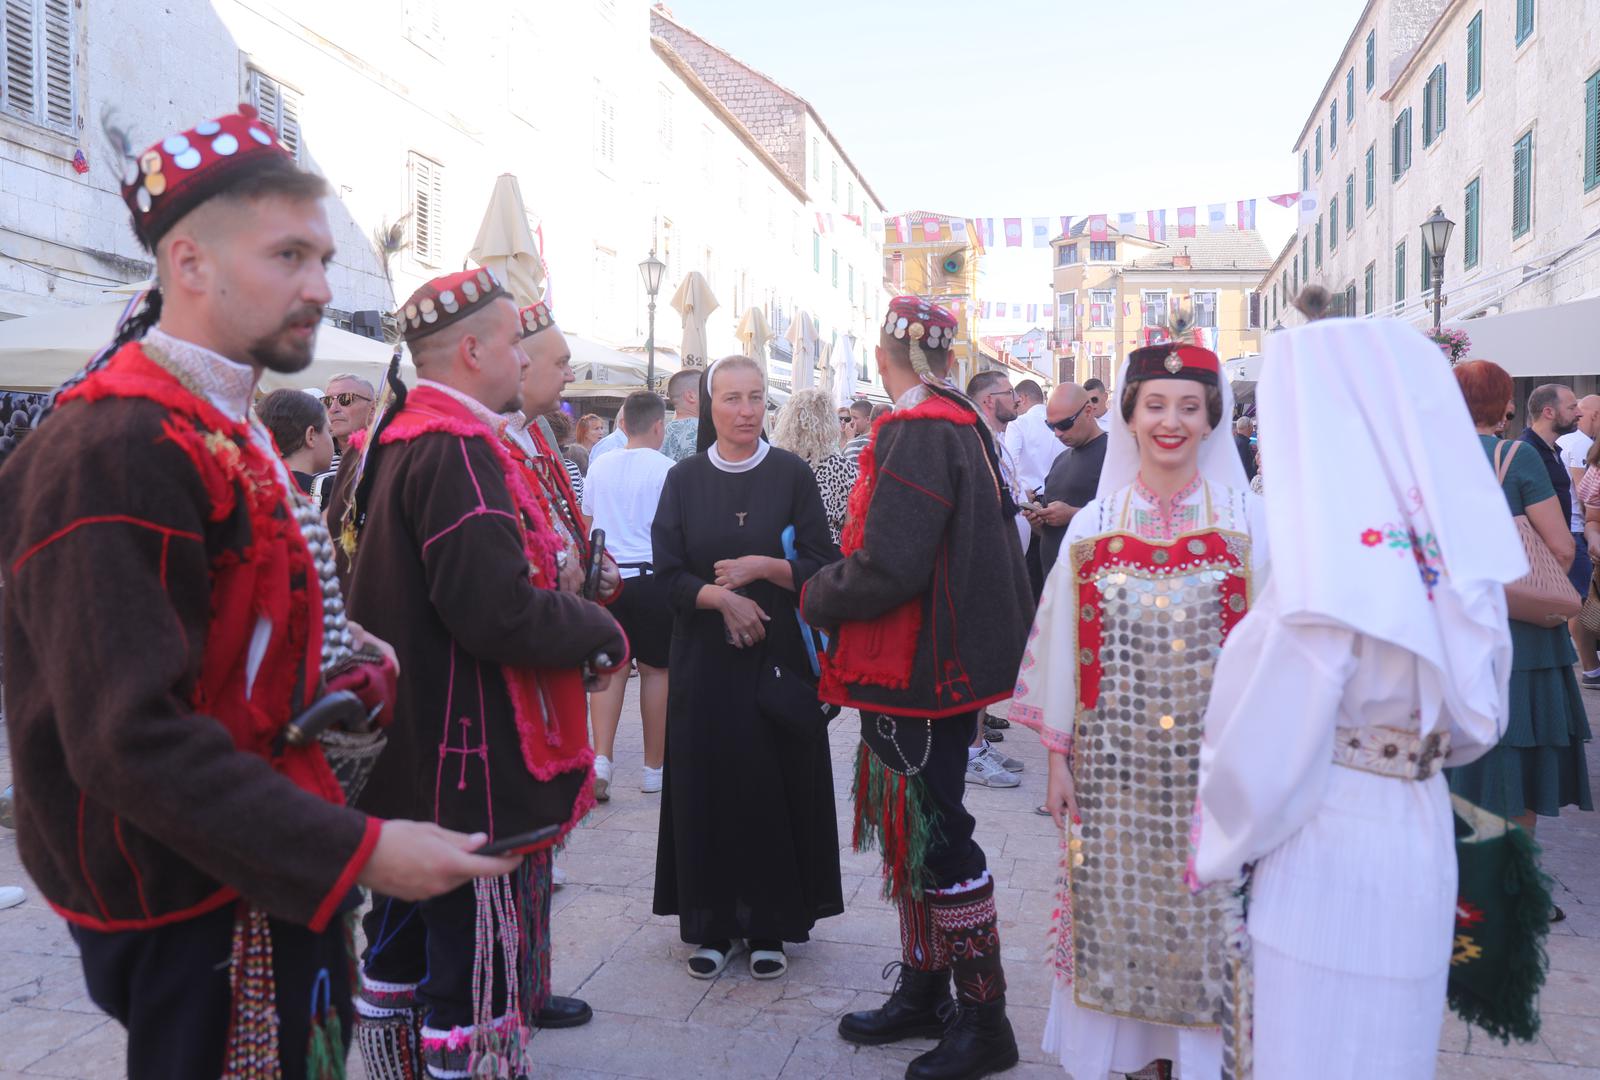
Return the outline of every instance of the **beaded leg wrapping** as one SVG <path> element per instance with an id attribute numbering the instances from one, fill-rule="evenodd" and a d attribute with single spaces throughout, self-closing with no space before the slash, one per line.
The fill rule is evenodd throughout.
<path id="1" fill-rule="evenodd" d="M 905 895 L 920 900 L 928 884 L 926 857 L 936 838 L 936 816 L 920 776 L 907 776 L 888 767 L 864 743 L 859 746 L 853 790 L 855 810 L 852 844 L 855 851 L 878 850 L 883 855 L 884 898 L 897 900 Z"/>
<path id="2" fill-rule="evenodd" d="M 957 1000 L 964 1006 L 980 1005 L 1003 998 L 1006 987 L 1000 952 L 993 880 L 986 875 L 978 887 L 959 891 L 930 892 L 929 901 L 934 929 L 943 937 L 953 971 Z"/>
<path id="3" fill-rule="evenodd" d="M 943 936 L 935 930 L 932 924 L 928 898 L 916 899 L 903 894 L 897 901 L 903 960 L 906 967 L 921 971 L 940 971 L 950 967 L 950 960 Z"/>
<path id="4" fill-rule="evenodd" d="M 417 984 L 386 983 L 362 978 L 357 1002 L 356 1042 L 369 1080 L 421 1080 L 425 1075 L 420 1049 L 420 1028 L 421 1014 L 416 1001 Z"/>
<path id="5" fill-rule="evenodd" d="M 260 909 L 241 901 L 235 919 L 230 966 L 232 1011 L 225 1055 L 224 1075 L 231 1080 L 278 1080 L 281 1076 L 278 1018 L 271 935 L 267 915 Z"/>

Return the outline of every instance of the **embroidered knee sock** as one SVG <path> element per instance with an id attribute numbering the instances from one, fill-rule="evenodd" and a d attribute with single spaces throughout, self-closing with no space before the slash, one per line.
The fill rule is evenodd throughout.
<path id="1" fill-rule="evenodd" d="M 420 1018 L 415 999 L 417 984 L 388 983 L 363 977 L 354 1003 L 356 1013 L 355 1040 L 369 1080 L 420 1080 L 425 1075 L 420 1053 Z"/>
<path id="2" fill-rule="evenodd" d="M 1005 992 L 1005 979 L 1001 961 L 993 881 L 986 872 L 973 888 L 961 886 L 928 894 L 933 929 L 942 938 L 953 972 L 958 1002 L 967 1006 L 986 1003 L 1002 998 Z"/>
<path id="3" fill-rule="evenodd" d="M 949 959 L 942 936 L 934 930 L 931 922 L 929 901 L 926 894 L 922 900 L 913 899 L 907 891 L 897 901 L 903 960 L 905 967 L 929 972 L 949 968 Z"/>

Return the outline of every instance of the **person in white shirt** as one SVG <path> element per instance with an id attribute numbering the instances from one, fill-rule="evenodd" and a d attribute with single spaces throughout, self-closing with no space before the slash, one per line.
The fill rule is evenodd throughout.
<path id="1" fill-rule="evenodd" d="M 608 453 L 623 448 L 628 443 L 628 437 L 621 424 L 619 415 L 619 422 L 615 428 L 593 445 L 589 452 L 589 461 L 591 468 L 595 462 Z"/>
<path id="2" fill-rule="evenodd" d="M 1108 418 L 1109 402 L 1109 392 L 1103 381 L 1097 378 L 1092 378 L 1083 383 L 1083 388 L 1090 396 L 1090 410 L 1101 430 L 1109 432 L 1112 424 Z"/>
<path id="3" fill-rule="evenodd" d="M 665 438 L 665 406 L 659 394 L 637 390 L 624 401 L 617 430 L 625 432 L 626 446 L 605 456 L 593 452 L 582 499 L 582 511 L 605 536 L 607 551 L 618 564 L 625 586 L 609 610 L 625 630 L 639 666 L 640 681 L 639 701 L 644 733 L 644 764 L 641 791 L 653 793 L 661 791 L 665 736 L 669 652 L 673 615 L 669 600 L 658 587 L 652 564 L 651 526 L 672 461 L 659 451 Z M 590 696 L 595 752 L 595 797 L 608 802 L 612 774 L 615 736 L 622 711 L 626 680 L 615 679 L 603 690 Z"/>
<path id="4" fill-rule="evenodd" d="M 1575 542 L 1575 557 L 1569 574 L 1573 584 L 1581 593 L 1587 594 L 1592 570 L 1584 528 L 1586 507 L 1577 492 L 1588 466 L 1587 459 L 1596 437 L 1600 435 L 1600 395 L 1591 394 L 1578 401 L 1579 416 L 1577 429 L 1556 439 L 1556 448 L 1572 479 L 1572 512 L 1570 526 Z M 1600 657 L 1595 636 L 1584 630 L 1575 617 L 1569 624 L 1569 629 L 1582 666 L 1582 684 L 1589 687 L 1600 688 Z"/>
<path id="5" fill-rule="evenodd" d="M 1017 384 L 1015 408 L 1017 416 L 1005 431 L 1004 444 L 1017 466 L 1018 482 L 1026 499 L 1042 489 L 1052 464 L 1065 449 L 1046 425 L 1044 393 L 1038 382 L 1029 379 Z"/>

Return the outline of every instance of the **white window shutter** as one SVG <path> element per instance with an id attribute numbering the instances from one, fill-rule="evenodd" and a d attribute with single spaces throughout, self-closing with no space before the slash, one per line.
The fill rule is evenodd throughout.
<path id="1" fill-rule="evenodd" d="M 411 156 L 412 180 L 412 243 L 413 255 L 419 263 L 429 266 L 438 266 L 442 247 L 442 166 L 414 152 Z"/>
<path id="2" fill-rule="evenodd" d="M 73 11 L 72 0 L 43 0 L 43 33 L 40 53 L 43 90 L 43 104 L 42 119 L 45 126 L 69 133 L 75 132 L 74 54 Z"/>
<path id="3" fill-rule="evenodd" d="M 0 101 L 6 111 L 30 120 L 37 117 L 39 98 L 36 57 L 37 20 L 34 0 L 4 0 L 3 38 L 5 51 L 3 96 Z"/>

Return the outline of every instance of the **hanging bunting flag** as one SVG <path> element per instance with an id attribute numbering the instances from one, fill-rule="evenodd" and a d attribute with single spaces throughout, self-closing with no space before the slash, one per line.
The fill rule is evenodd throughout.
<path id="1" fill-rule="evenodd" d="M 994 218 L 989 218 L 977 219 L 976 223 L 978 230 L 980 242 L 985 248 L 994 248 Z"/>
<path id="2" fill-rule="evenodd" d="M 1178 208 L 1178 238 L 1196 238 L 1196 216 L 1197 208 L 1192 206 Z"/>
<path id="3" fill-rule="evenodd" d="M 967 242 L 967 223 L 965 219 L 950 219 L 949 224 L 953 241 L 964 244 Z"/>
<path id="4" fill-rule="evenodd" d="M 847 214 L 843 217 L 848 221 L 857 226 L 863 226 L 863 221 L 861 215 Z"/>
<path id="5" fill-rule="evenodd" d="M 1125 235 L 1132 235 L 1135 227 L 1135 214 L 1131 212 L 1119 213 L 1117 217 L 1117 227 L 1119 232 Z"/>
<path id="6" fill-rule="evenodd" d="M 828 231 L 825 219 L 825 215 L 821 212 L 816 212 L 815 216 L 816 220 L 816 231 L 822 235 L 826 235 Z"/>
<path id="7" fill-rule="evenodd" d="M 1014 303 L 1011 306 L 1011 318 L 1014 319 L 1020 320 L 1022 316 L 1022 305 Z"/>
<path id="8" fill-rule="evenodd" d="M 1095 214 L 1088 218 L 1091 241 L 1105 241 L 1108 235 L 1106 214 Z"/>
<path id="9" fill-rule="evenodd" d="M 980 317 L 984 319 L 988 319 L 992 317 L 992 311 L 993 305 L 991 301 L 984 301 L 981 305 L 981 313 Z"/>
<path id="10" fill-rule="evenodd" d="M 1299 208 L 1299 223 L 1301 228 L 1306 228 L 1312 225 L 1318 217 L 1321 210 L 1319 194 L 1314 190 L 1300 192 L 1298 204 Z"/>
<path id="11" fill-rule="evenodd" d="M 1295 205 L 1300 200 L 1300 193 L 1294 192 L 1267 197 L 1269 201 L 1281 207 L 1288 208 Z"/>
<path id="12" fill-rule="evenodd" d="M 1213 231 L 1222 231 L 1226 226 L 1225 204 L 1218 203 L 1208 205 L 1208 228 Z"/>
<path id="13" fill-rule="evenodd" d="M 1036 322 L 1038 315 L 1038 304 L 1031 304 L 1027 306 L 1026 320 L 1030 322 Z"/>
<path id="14" fill-rule="evenodd" d="M 897 242 L 904 244 L 910 242 L 910 232 L 908 218 L 901 214 L 893 219 L 896 235 Z"/>
<path id="15" fill-rule="evenodd" d="M 1123 313 L 1124 317 L 1131 317 L 1132 313 L 1132 301 L 1124 301 L 1124 309 Z"/>
<path id="16" fill-rule="evenodd" d="M 1147 235 L 1150 240 L 1164 242 L 1166 238 L 1166 210 L 1152 210 L 1147 212 Z"/>
<path id="17" fill-rule="evenodd" d="M 1075 316 L 1077 320 L 1081 321 L 1084 316 L 1085 307 L 1082 303 L 1075 306 Z"/>
<path id="18" fill-rule="evenodd" d="M 1005 242 L 1007 247 L 1022 247 L 1022 222 L 1020 218 L 1004 218 Z"/>
<path id="19" fill-rule="evenodd" d="M 1053 318 L 1056 313 L 1056 304 L 1046 304 L 1044 307 L 1044 313 L 1047 318 Z"/>
<path id="20" fill-rule="evenodd" d="M 1050 239 L 1049 232 L 1048 218 L 1038 217 L 1031 220 L 1033 247 L 1048 247 Z"/>
<path id="21" fill-rule="evenodd" d="M 1070 236 L 1072 225 L 1074 218 L 1072 215 L 1062 215 L 1060 217 L 1062 236 Z"/>
<path id="22" fill-rule="evenodd" d="M 1238 228 L 1242 230 L 1254 230 L 1256 226 L 1256 199 L 1251 199 L 1237 201 L 1237 220 Z"/>
<path id="23" fill-rule="evenodd" d="M 939 221 L 931 218 L 926 218 L 922 223 L 924 237 L 927 242 L 938 242 L 941 238 L 941 230 Z"/>

